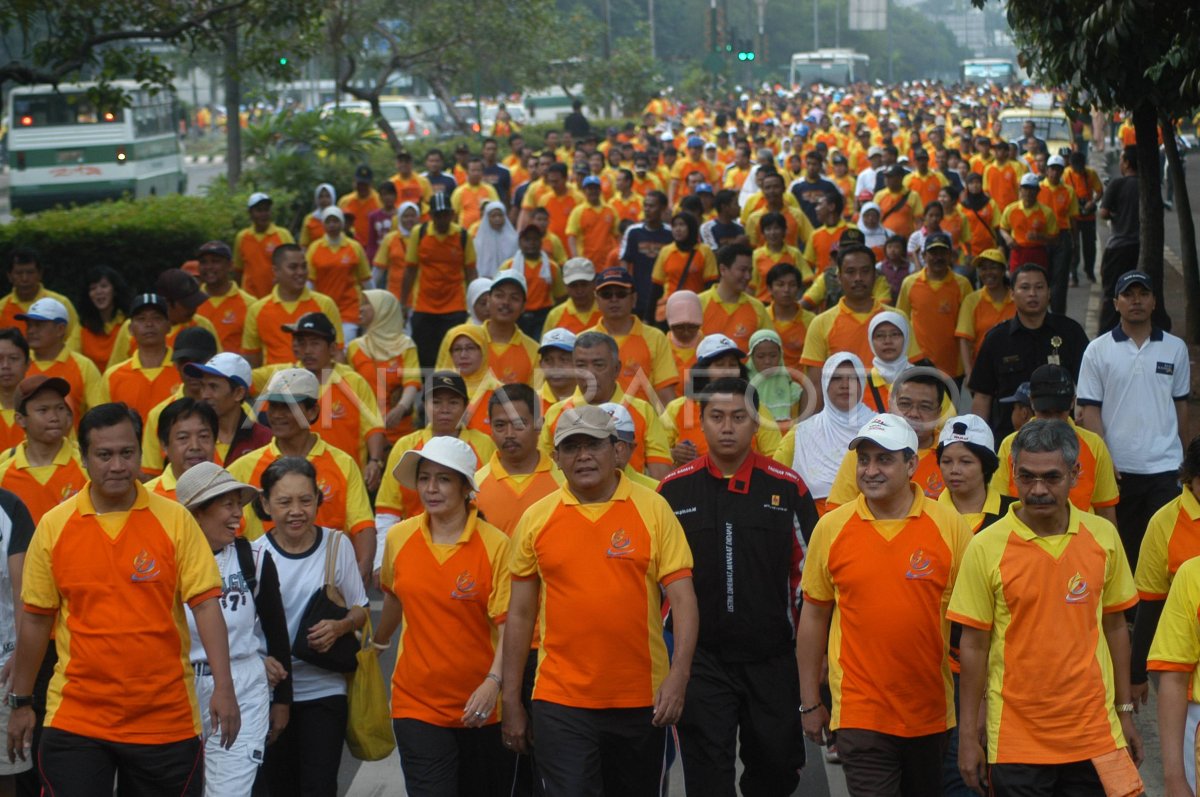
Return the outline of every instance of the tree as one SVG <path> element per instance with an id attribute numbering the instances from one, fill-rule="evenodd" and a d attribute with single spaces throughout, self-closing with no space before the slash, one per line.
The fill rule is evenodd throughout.
<path id="1" fill-rule="evenodd" d="M 1172 119 L 1188 114 L 1200 104 L 1200 14 L 1194 3 L 1156 0 L 1009 0 L 1007 14 L 1027 67 L 1044 83 L 1068 86 L 1071 102 L 1080 107 L 1091 105 L 1110 110 L 1124 107 L 1131 112 L 1136 130 L 1139 171 L 1140 252 L 1139 267 L 1152 275 L 1160 305 L 1163 301 L 1163 212 L 1158 143 L 1159 124 L 1172 131 Z M 1185 250 L 1182 254 L 1187 290 L 1187 337 L 1200 343 L 1200 286 L 1191 215 L 1178 214 Z M 1183 205 L 1188 205 L 1185 183 L 1177 179 L 1176 190 L 1183 193 Z M 972 0 L 981 8 L 988 0 Z"/>

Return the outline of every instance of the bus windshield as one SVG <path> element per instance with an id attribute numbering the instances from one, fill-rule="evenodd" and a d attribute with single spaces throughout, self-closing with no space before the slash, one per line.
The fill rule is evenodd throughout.
<path id="1" fill-rule="evenodd" d="M 67 126 L 76 125 L 121 123 L 124 117 L 124 110 L 118 107 L 97 108 L 84 92 L 71 93 L 17 94 L 12 95 L 12 114 L 13 126 L 17 128 Z"/>
<path id="2" fill-rule="evenodd" d="M 1014 72 L 1013 64 L 1006 62 L 964 62 L 962 66 L 963 80 L 967 82 L 974 82 L 979 83 L 988 81 L 1006 83 L 1012 80 Z"/>

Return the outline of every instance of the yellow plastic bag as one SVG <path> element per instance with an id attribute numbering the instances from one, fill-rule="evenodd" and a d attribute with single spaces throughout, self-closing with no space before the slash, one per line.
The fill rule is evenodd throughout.
<path id="1" fill-rule="evenodd" d="M 362 646 L 357 654 L 358 668 L 348 679 L 348 721 L 346 733 L 346 740 L 350 753 L 357 759 L 365 761 L 377 761 L 388 757 L 396 746 L 390 716 L 390 705 L 387 686 L 383 679 L 377 653 L 371 648 L 372 630 L 369 616 L 363 631 Z"/>

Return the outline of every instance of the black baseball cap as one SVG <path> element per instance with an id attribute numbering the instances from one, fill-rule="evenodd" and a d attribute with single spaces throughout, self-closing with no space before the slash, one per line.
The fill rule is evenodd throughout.
<path id="1" fill-rule="evenodd" d="M 314 335 L 323 338 L 329 342 L 336 341 L 336 331 L 330 319 L 324 314 L 320 312 L 311 312 L 302 316 L 293 324 L 284 324 L 283 329 L 294 336 L 302 334 Z"/>
<path id="2" fill-rule="evenodd" d="M 1069 409 L 1075 395 L 1075 386 L 1071 375 L 1064 367 L 1054 364 L 1045 364 L 1034 370 L 1030 378 L 1029 389 L 1031 404 L 1035 411 L 1061 412 Z"/>
<path id="3" fill-rule="evenodd" d="M 927 252 L 933 249 L 940 248 L 949 249 L 953 248 L 950 236 L 943 232 L 936 232 L 927 236 L 923 245 L 923 251 Z"/>
<path id="4" fill-rule="evenodd" d="M 142 310 L 149 308 L 158 311 L 164 318 L 168 317 L 168 309 L 166 301 L 160 295 L 153 293 L 144 293 L 136 296 L 131 304 L 130 313 L 130 317 L 134 316 Z"/>
<path id="5" fill-rule="evenodd" d="M 469 400 L 469 395 L 465 381 L 461 375 L 452 371 L 438 371 L 430 375 L 427 386 L 427 395 L 432 396 L 436 390 L 449 390 L 460 396 L 465 400 Z"/>
<path id="6" fill-rule="evenodd" d="M 179 268 L 164 270 L 158 277 L 155 284 L 157 294 L 167 301 L 181 304 L 192 310 L 196 309 L 208 299 L 207 295 L 203 293 L 196 278 Z"/>
<path id="7" fill-rule="evenodd" d="M 449 195 L 445 191 L 439 192 L 433 194 L 430 203 L 430 213 L 434 214 L 442 212 L 452 212 L 452 208 Z"/>
<path id="8" fill-rule="evenodd" d="M 218 350 L 216 339 L 211 332 L 201 327 L 189 327 L 179 332 L 175 340 L 172 353 L 172 362 L 186 361 L 203 363 L 215 356 Z"/>
<path id="9" fill-rule="evenodd" d="M 208 254 L 215 255 L 227 259 L 232 260 L 233 254 L 230 246 L 222 241 L 214 240 L 205 243 L 199 247 L 196 253 L 197 258 L 203 255 Z"/>
<path id="10" fill-rule="evenodd" d="M 373 181 L 373 171 L 368 165 L 361 165 L 356 168 L 354 176 L 356 182 L 369 182 Z"/>
<path id="11" fill-rule="evenodd" d="M 860 229 L 854 228 L 848 228 L 842 232 L 838 240 L 837 248 L 842 248 L 853 245 L 857 245 L 866 246 L 865 235 Z"/>

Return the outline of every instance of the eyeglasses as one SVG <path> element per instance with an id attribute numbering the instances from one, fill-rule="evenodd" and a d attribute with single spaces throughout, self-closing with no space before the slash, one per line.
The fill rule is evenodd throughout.
<path id="1" fill-rule="evenodd" d="M 611 444 L 611 438 L 605 438 L 601 439 L 588 437 L 582 440 L 577 439 L 564 441 L 556 448 L 561 456 L 573 457 L 585 451 L 591 454 L 597 454 Z"/>
<path id="2" fill-rule="evenodd" d="M 601 299 L 609 300 L 613 299 L 620 300 L 626 299 L 631 295 L 631 291 L 626 289 L 602 289 L 596 292 Z"/>
<path id="3" fill-rule="evenodd" d="M 450 353 L 453 355 L 468 355 L 478 353 L 481 351 L 481 347 L 474 345 L 467 346 L 455 346 L 450 349 Z"/>
<path id="4" fill-rule="evenodd" d="M 1024 471 L 1020 471 L 1015 474 L 1015 479 L 1016 483 L 1023 487 L 1030 488 L 1040 482 L 1049 488 L 1057 487 L 1063 483 L 1067 475 L 1057 471 L 1052 471 L 1039 476 Z"/>

